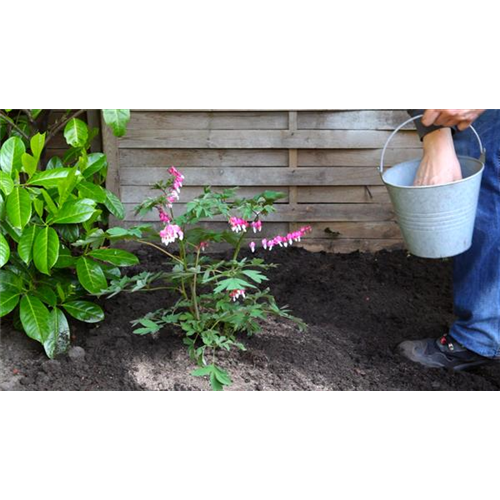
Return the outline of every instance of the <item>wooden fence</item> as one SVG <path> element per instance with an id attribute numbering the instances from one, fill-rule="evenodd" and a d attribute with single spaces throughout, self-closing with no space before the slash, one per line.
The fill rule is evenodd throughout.
<path id="1" fill-rule="evenodd" d="M 205 185 L 217 187 L 240 186 L 242 194 L 250 196 L 268 188 L 284 192 L 287 196 L 278 206 L 277 212 L 270 217 L 263 236 L 282 234 L 309 223 L 314 229 L 302 244 L 309 249 L 343 252 L 401 248 L 401 238 L 387 194 L 376 169 L 382 148 L 391 131 L 408 116 L 403 110 L 227 111 L 192 111 L 134 110 L 126 137 L 118 140 L 103 128 L 103 147 L 108 156 L 109 165 L 108 188 L 121 197 L 126 207 L 126 220 L 121 224 L 132 225 L 141 221 L 134 214 L 134 206 L 151 194 L 150 186 L 157 181 L 168 177 L 167 166 L 174 165 L 184 173 L 186 180 L 178 208 L 198 194 Z M 415 131 L 410 128 L 395 136 L 386 160 L 391 164 L 421 155 L 421 148 Z M 155 220 L 155 213 L 144 220 Z M 223 221 L 212 223 L 222 225 Z"/>

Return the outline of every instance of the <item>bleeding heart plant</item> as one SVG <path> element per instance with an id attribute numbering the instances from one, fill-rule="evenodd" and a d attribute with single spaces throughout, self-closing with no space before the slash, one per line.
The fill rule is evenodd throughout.
<path id="1" fill-rule="evenodd" d="M 263 286 L 268 279 L 263 272 L 274 266 L 257 257 L 251 258 L 239 256 L 245 239 L 261 231 L 263 219 L 275 210 L 273 204 L 285 195 L 277 192 L 266 191 L 249 199 L 237 198 L 237 188 L 216 192 L 207 186 L 201 195 L 186 205 L 185 213 L 176 215 L 174 203 L 178 200 L 184 177 L 176 168 L 170 167 L 170 180 L 156 184 L 155 188 L 161 192 L 160 196 L 148 199 L 136 209 L 142 215 L 156 209 L 163 227 L 159 234 L 163 246 L 153 241 L 141 241 L 161 251 L 172 265 L 168 273 L 146 273 L 113 281 L 109 290 L 111 295 L 124 291 L 168 289 L 178 296 L 174 306 L 149 313 L 133 323 L 139 327 L 134 333 L 141 335 L 155 334 L 165 327 L 177 327 L 184 335 L 184 342 L 192 359 L 197 362 L 198 368 L 193 372 L 193 376 L 208 376 L 213 390 L 220 390 L 231 384 L 231 378 L 217 363 L 216 353 L 218 349 L 230 350 L 232 346 L 245 351 L 243 343 L 238 339 L 238 333 L 253 335 L 261 330 L 260 321 L 271 315 L 294 320 L 303 330 L 304 322 L 290 315 L 287 309 L 278 306 L 268 287 Z M 270 250 L 275 246 L 285 247 L 300 239 L 311 228 L 305 227 L 299 231 L 262 241 L 262 247 L 252 240 L 249 245 L 252 252 Z M 224 243 L 232 246 L 232 257 L 223 259 L 212 253 L 204 253 L 207 247 Z M 221 217 L 228 222 L 227 228 L 218 231 L 205 228 L 203 221 Z"/>

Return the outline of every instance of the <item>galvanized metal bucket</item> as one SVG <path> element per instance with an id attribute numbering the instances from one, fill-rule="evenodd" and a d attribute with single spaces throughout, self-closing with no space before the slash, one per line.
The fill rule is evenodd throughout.
<path id="1" fill-rule="evenodd" d="M 477 131 L 471 127 L 478 141 L 481 154 L 479 159 L 462 156 L 458 157 L 462 171 L 463 179 L 449 184 L 430 186 L 412 186 L 422 159 L 416 159 L 395 165 L 390 169 L 384 171 L 384 160 L 387 149 L 394 136 L 406 125 L 423 116 L 419 115 L 408 120 L 399 126 L 391 135 L 383 148 L 379 170 L 383 181 L 388 190 L 404 240 L 410 253 L 419 257 L 435 259 L 456 256 L 466 251 L 471 247 L 480 189 L 485 160 L 485 151 Z"/>

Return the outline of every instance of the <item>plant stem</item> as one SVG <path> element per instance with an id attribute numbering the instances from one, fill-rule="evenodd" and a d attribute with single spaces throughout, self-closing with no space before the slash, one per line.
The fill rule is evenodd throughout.
<path id="1" fill-rule="evenodd" d="M 29 136 L 6 114 L 4 112 L 0 111 L 0 116 L 12 127 L 19 132 L 22 137 L 29 141 Z"/>
<path id="2" fill-rule="evenodd" d="M 150 246 L 165 254 L 171 258 L 172 259 L 184 265 L 184 262 L 179 258 L 170 253 L 157 245 L 153 243 L 145 241 L 146 240 L 138 240 L 140 244 L 141 243 Z"/>
<path id="3" fill-rule="evenodd" d="M 199 273 L 195 272 L 191 285 L 192 289 L 191 291 L 192 295 L 192 300 L 194 312 L 196 319 L 198 320 L 200 319 L 198 306 L 197 295 L 197 278 L 198 274 Z M 200 253 L 200 247 L 197 251 L 195 263 L 195 270 L 198 266 Z"/>
<path id="4" fill-rule="evenodd" d="M 182 278 L 181 283 L 181 287 L 180 291 L 184 298 L 188 301 L 190 301 L 190 299 L 187 293 L 185 286 L 184 280 Z"/>
<path id="5" fill-rule="evenodd" d="M 241 249 L 241 246 L 246 233 L 244 232 L 246 231 L 242 231 L 242 233 L 236 246 L 235 249 L 232 260 L 235 261 L 237 258 Z"/>
<path id="6" fill-rule="evenodd" d="M 186 254 L 185 246 L 184 241 L 180 241 L 179 244 L 180 258 L 180 262 L 182 263 L 184 271 L 187 271 Z M 182 291 L 186 299 L 190 302 L 192 302 L 192 296 L 190 299 L 187 293 L 185 282 L 185 278 L 181 278 L 181 283 Z M 174 210 L 170 209 L 172 217 L 172 221 L 173 219 L 173 211 Z M 192 312 L 195 313 L 194 309 Z M 197 318 L 199 317 L 195 314 Z"/>
<path id="7" fill-rule="evenodd" d="M 177 290 L 173 287 L 155 287 L 151 288 L 145 288 L 138 290 L 134 291 L 128 290 L 124 290 L 122 291 L 126 293 L 130 293 L 147 292 L 163 290 Z"/>
<path id="8" fill-rule="evenodd" d="M 77 111 L 69 117 L 67 117 L 67 112 L 62 119 L 55 124 L 54 128 L 51 129 L 46 139 L 45 144 L 46 148 L 49 143 L 66 124 L 72 119 L 76 118 L 87 111 L 86 109 L 82 109 Z"/>
<path id="9" fill-rule="evenodd" d="M 35 120 L 34 120 L 30 110 L 28 109 L 22 109 L 21 111 L 26 115 L 29 121 L 32 126 L 32 127 L 36 127 L 36 123 Z"/>

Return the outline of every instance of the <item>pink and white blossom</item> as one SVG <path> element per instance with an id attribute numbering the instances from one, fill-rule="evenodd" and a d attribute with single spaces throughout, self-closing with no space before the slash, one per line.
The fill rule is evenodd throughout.
<path id="1" fill-rule="evenodd" d="M 266 250 L 272 250 L 275 246 L 286 247 L 291 246 L 295 242 L 300 242 L 303 236 L 308 233 L 312 230 L 311 226 L 305 226 L 294 232 L 289 233 L 285 236 L 278 235 L 271 239 L 262 239 L 262 247 Z M 254 251 L 252 248 L 252 252 Z"/>
<path id="2" fill-rule="evenodd" d="M 237 233 L 242 232 L 246 232 L 249 226 L 249 223 L 243 219 L 236 217 L 230 217 L 229 222 L 232 231 Z"/>
<path id="3" fill-rule="evenodd" d="M 234 290 L 229 293 L 229 295 L 233 301 L 234 302 L 239 298 L 241 297 L 244 298 L 246 297 L 246 292 L 244 289 L 240 289 L 238 290 Z"/>
<path id="4" fill-rule="evenodd" d="M 159 214 L 160 221 L 166 224 L 167 224 L 171 221 L 170 217 L 166 212 L 163 207 L 159 206 L 161 207 L 157 207 Z"/>
<path id="5" fill-rule="evenodd" d="M 169 174 L 173 176 L 172 184 L 170 188 L 168 193 L 166 193 L 166 206 L 171 209 L 174 203 L 179 200 L 180 191 L 183 185 L 184 178 L 185 178 L 183 174 L 177 170 L 174 166 L 173 166 L 168 169 Z"/>
<path id="6" fill-rule="evenodd" d="M 160 236 L 163 244 L 168 245 L 174 242 L 178 239 L 181 241 L 183 240 L 184 236 L 182 229 L 178 225 L 174 224 L 169 224 L 160 232 Z"/>
<path id="7" fill-rule="evenodd" d="M 252 241 L 253 242 L 250 242 L 249 246 L 253 254 L 255 252 L 256 244 L 256 243 Z"/>
<path id="8" fill-rule="evenodd" d="M 209 245 L 209 242 L 207 241 L 202 241 L 196 248 L 202 252 L 204 252 Z"/>
<path id="9" fill-rule="evenodd" d="M 252 228 L 254 233 L 256 233 L 262 231 L 262 223 L 259 219 L 258 221 L 252 222 L 251 225 Z"/>

